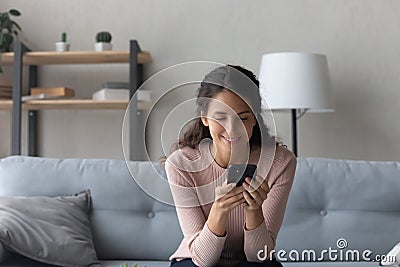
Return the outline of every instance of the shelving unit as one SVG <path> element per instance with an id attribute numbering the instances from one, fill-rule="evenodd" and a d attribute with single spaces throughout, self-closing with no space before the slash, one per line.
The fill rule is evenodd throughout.
<path id="1" fill-rule="evenodd" d="M 66 64 L 99 64 L 122 63 L 129 63 L 129 73 L 130 95 L 131 102 L 129 118 L 130 124 L 130 160 L 143 160 L 143 147 L 138 144 L 137 140 L 143 140 L 143 129 L 142 112 L 149 108 L 149 103 L 138 101 L 132 98 L 143 81 L 143 65 L 152 62 L 150 53 L 145 51 L 141 51 L 137 41 L 130 40 L 130 51 L 79 51 L 57 52 L 50 51 L 32 52 L 23 44 L 17 40 L 14 43 L 14 52 L 4 53 L 2 55 L 1 65 L 13 65 L 14 70 L 13 77 L 13 100 L 0 100 L 0 110 L 12 110 L 12 134 L 11 155 L 21 155 L 21 114 L 22 110 L 27 110 L 29 115 L 28 124 L 28 155 L 33 156 L 38 156 L 37 149 L 37 122 L 40 110 L 75 110 L 126 109 L 128 106 L 128 101 L 96 101 L 89 99 L 67 99 L 45 100 L 34 100 L 22 103 L 21 100 L 23 84 L 22 85 L 23 65 L 29 66 L 29 88 L 38 86 L 37 72 L 39 65 Z"/>
<path id="2" fill-rule="evenodd" d="M 41 51 L 37 52 L 28 52 L 24 53 L 23 58 L 23 65 L 39 65 L 62 64 L 95 64 L 118 63 L 129 63 L 130 54 L 129 51 L 68 51 L 64 52 L 46 51 Z M 137 56 L 138 60 L 137 64 L 142 64 L 151 63 L 152 59 L 150 53 L 146 51 L 140 51 Z M 7 53 L 3 53 L 1 63 L 3 65 L 12 65 L 15 59 L 13 51 Z"/>
<path id="3" fill-rule="evenodd" d="M 88 99 L 61 99 L 59 100 L 33 100 L 26 102 L 22 103 L 22 110 L 73 110 L 77 109 L 82 110 L 104 110 L 108 109 L 117 110 L 125 110 L 128 106 L 129 101 L 117 100 L 99 101 Z M 12 100 L 0 100 L 0 110 L 12 110 L 13 102 Z M 138 110 L 146 110 L 150 108 L 149 103 L 140 101 L 138 103 Z"/>

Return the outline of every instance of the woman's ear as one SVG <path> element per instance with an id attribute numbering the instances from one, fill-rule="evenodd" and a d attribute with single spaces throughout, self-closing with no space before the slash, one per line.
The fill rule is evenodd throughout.
<path id="1" fill-rule="evenodd" d="M 208 127 L 209 126 L 208 119 L 205 115 L 204 117 L 204 113 L 202 111 L 201 113 L 200 117 L 201 115 L 201 120 L 204 126 Z"/>
<path id="2" fill-rule="evenodd" d="M 207 117 L 201 116 L 201 120 L 204 126 L 208 127 L 209 126 L 208 119 Z"/>

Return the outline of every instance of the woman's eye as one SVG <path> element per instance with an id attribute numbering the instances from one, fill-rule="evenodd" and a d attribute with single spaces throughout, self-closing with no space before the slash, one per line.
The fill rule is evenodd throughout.
<path id="1" fill-rule="evenodd" d="M 216 118 L 213 119 L 217 120 L 224 120 L 226 118 L 224 117 L 220 117 Z"/>
<path id="2" fill-rule="evenodd" d="M 225 117 L 214 117 L 214 119 L 219 121 L 224 120 L 227 118 Z M 236 120 L 240 120 L 239 119 L 243 121 L 245 121 L 249 119 L 246 117 L 244 118 L 236 118 Z"/>
<path id="3" fill-rule="evenodd" d="M 239 118 L 241 117 L 237 118 L 238 121 L 239 119 L 243 121 L 245 121 L 249 119 L 247 117 Z"/>

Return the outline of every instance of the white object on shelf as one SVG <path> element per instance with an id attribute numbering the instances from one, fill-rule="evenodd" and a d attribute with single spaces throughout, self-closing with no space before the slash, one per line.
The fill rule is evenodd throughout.
<path id="1" fill-rule="evenodd" d="M 58 52 L 62 52 L 69 51 L 70 45 L 69 43 L 63 42 L 56 42 L 55 44 L 57 53 Z"/>
<path id="2" fill-rule="evenodd" d="M 93 93 L 92 98 L 94 100 L 100 100 L 98 101 L 107 100 L 129 100 L 129 90 L 127 89 L 109 89 L 105 88 L 100 90 Z M 137 97 L 138 101 L 145 101 L 150 102 L 151 100 L 151 91 L 145 90 L 138 90 L 136 94 L 137 94 Z"/>
<path id="3" fill-rule="evenodd" d="M 21 99 L 22 102 L 33 100 L 51 99 L 60 98 L 67 98 L 63 96 L 50 95 L 48 94 L 40 93 L 42 94 L 30 95 L 22 96 Z"/>
<path id="4" fill-rule="evenodd" d="M 110 43 L 102 42 L 99 42 L 95 43 L 95 51 L 107 51 L 112 50 L 112 44 Z"/>

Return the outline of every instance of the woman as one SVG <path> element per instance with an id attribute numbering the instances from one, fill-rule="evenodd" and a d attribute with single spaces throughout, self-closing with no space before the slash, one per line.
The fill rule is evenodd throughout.
<path id="1" fill-rule="evenodd" d="M 180 223 L 184 237 L 178 249 L 170 258 L 172 267 L 189 266 L 282 266 L 272 255 L 278 232 L 281 226 L 296 167 L 295 155 L 270 136 L 261 116 L 261 100 L 258 89 L 259 83 L 254 74 L 248 70 L 238 66 L 227 65 L 218 68 L 207 74 L 200 86 L 196 100 L 198 117 L 192 123 L 176 146 L 176 150 L 167 159 L 165 166 Z M 252 182 L 248 176 L 242 186 L 231 184 L 226 185 L 226 176 L 229 164 L 252 163 L 257 165 L 257 183 Z"/>

